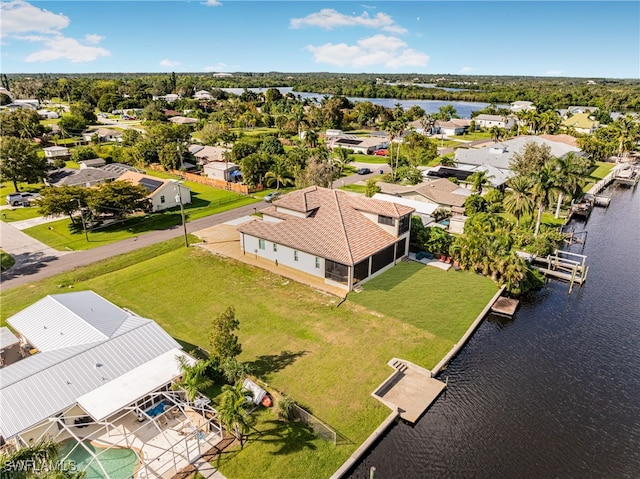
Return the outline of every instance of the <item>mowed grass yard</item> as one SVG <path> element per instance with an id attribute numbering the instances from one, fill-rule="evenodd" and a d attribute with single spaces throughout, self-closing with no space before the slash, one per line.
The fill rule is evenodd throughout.
<path id="1" fill-rule="evenodd" d="M 67 218 L 25 229 L 25 233 L 55 249 L 62 250 L 83 250 L 98 247 L 110 243 L 142 234 L 149 231 L 164 229 L 181 224 L 181 210 L 177 207 L 162 212 L 144 215 L 133 216 L 122 222 L 88 232 L 89 241 L 87 241 L 81 227 L 72 224 L 71 220 Z M 185 206 L 185 212 L 186 222 L 260 201 L 257 197 L 248 196 L 188 181 L 183 183 L 192 190 L 192 203 Z M 166 178 L 173 177 L 167 174 L 156 175 L 154 171 L 154 176 Z"/>
<path id="2" fill-rule="evenodd" d="M 402 263 L 364 285 L 364 292 L 350 294 L 342 305 L 338 299 L 263 270 L 212 255 L 198 248 L 181 249 L 179 239 L 134 252 L 32 284 L 2 292 L 1 321 L 47 294 L 90 289 L 118 305 L 155 320 L 189 350 L 193 344 L 207 348 L 211 320 L 229 306 L 235 307 L 240 324 L 239 336 L 243 349 L 240 359 L 250 363 L 255 374 L 276 390 L 287 394 L 337 431 L 340 435 L 337 445 L 315 438 L 307 427 L 279 422 L 269 411 L 259 412 L 257 426 L 243 450 L 238 447 L 222 457 L 216 465 L 229 479 L 260 478 L 325 478 L 330 476 L 374 430 L 389 413 L 388 409 L 371 397 L 371 393 L 392 371 L 385 363 L 394 356 L 432 368 L 459 339 L 497 290 L 496 285 L 488 279 L 472 273 L 451 270 L 447 272 L 415 263 Z"/>

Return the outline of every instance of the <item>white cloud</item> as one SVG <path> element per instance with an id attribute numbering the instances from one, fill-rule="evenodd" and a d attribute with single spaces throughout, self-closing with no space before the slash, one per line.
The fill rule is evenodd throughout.
<path id="1" fill-rule="evenodd" d="M 476 71 L 476 68 L 468 66 L 464 66 L 460 71 L 462 73 L 467 73 L 471 72 Z"/>
<path id="2" fill-rule="evenodd" d="M 221 6 L 222 6 L 222 2 L 221 2 L 218 0 L 208 0 L 202 4 L 204 4 L 206 6 L 214 7 Z"/>
<path id="3" fill-rule="evenodd" d="M 178 67 L 182 65 L 181 63 L 176 61 L 172 61 L 168 59 L 163 59 L 160 63 L 161 66 L 169 68 Z"/>
<path id="4" fill-rule="evenodd" d="M 85 42 L 91 44 L 97 44 L 104 40 L 104 37 L 96 34 L 89 34 L 85 35 Z"/>
<path id="5" fill-rule="evenodd" d="M 329 43 L 317 46 L 309 45 L 304 48 L 313 53 L 315 62 L 335 65 L 340 67 L 363 68 L 379 66 L 395 69 L 403 67 L 425 67 L 429 60 L 429 55 L 410 48 L 405 42 L 396 37 L 379 34 L 361 39 L 354 45 L 348 45 L 344 43 L 335 44 Z"/>
<path id="6" fill-rule="evenodd" d="M 43 62 L 61 60 L 68 60 L 74 63 L 94 61 L 100 57 L 110 56 L 112 54 L 107 50 L 100 47 L 83 45 L 78 40 L 62 36 L 56 36 L 44 40 L 40 39 L 36 41 L 44 41 L 47 48 L 31 54 L 24 60 L 27 62 Z"/>
<path id="7" fill-rule="evenodd" d="M 62 14 L 55 14 L 47 10 L 41 9 L 21 0 L 14 0 L 12 1 L 0 3 L 0 28 L 2 36 L 31 32 L 46 33 L 46 34 L 59 33 L 59 31 L 69 26 L 69 18 Z"/>
<path id="8" fill-rule="evenodd" d="M 28 62 L 44 62 L 60 60 L 67 60 L 73 62 L 88 62 L 111 55 L 107 49 L 97 46 L 105 37 L 95 34 L 87 34 L 82 40 L 66 37 L 62 34 L 62 30 L 68 27 L 70 23 L 69 18 L 61 13 L 57 14 L 34 6 L 22 0 L 12 0 L 8 2 L 0 3 L 0 27 L 3 38 L 7 37 L 21 41 L 26 41 L 43 44 L 41 49 L 27 56 L 23 61 Z"/>
<path id="9" fill-rule="evenodd" d="M 545 75 L 557 76 L 562 74 L 563 72 L 560 70 L 551 70 L 546 72 L 545 71 Z"/>
<path id="10" fill-rule="evenodd" d="M 390 15 L 380 12 L 371 17 L 367 11 L 358 16 L 354 14 L 350 16 L 340 13 L 333 9 L 323 9 L 318 12 L 310 14 L 305 17 L 299 18 L 294 18 L 290 20 L 290 28 L 295 29 L 307 26 L 319 27 L 329 30 L 340 27 L 363 27 L 379 29 L 390 33 L 399 34 L 403 34 L 407 33 L 407 29 L 397 25 Z"/>

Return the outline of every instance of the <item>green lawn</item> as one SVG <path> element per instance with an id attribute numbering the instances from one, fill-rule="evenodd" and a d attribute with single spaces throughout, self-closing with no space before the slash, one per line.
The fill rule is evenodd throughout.
<path id="1" fill-rule="evenodd" d="M 389 160 L 386 156 L 371 155 L 357 154 L 353 154 L 349 155 L 353 158 L 353 161 L 358 162 L 373 164 L 387 164 Z"/>
<path id="2" fill-rule="evenodd" d="M 208 347 L 207 339 L 211 318 L 233 305 L 240 323 L 239 337 L 243 350 L 240 359 L 249 363 L 255 374 L 276 390 L 289 395 L 339 432 L 338 446 L 314 438 L 306 426 L 281 424 L 267 411 L 259 413 L 257 426 L 244 450 L 233 449 L 222 455 L 217 465 L 223 474 L 231 479 L 262 477 L 303 478 L 325 478 L 330 476 L 374 430 L 389 413 L 388 409 L 370 396 L 371 392 L 392 372 L 386 364 L 391 357 L 400 357 L 429 368 L 433 367 L 458 340 L 497 290 L 493 282 L 476 274 L 452 270 L 448 272 L 417 264 L 402 263 L 364 285 L 364 292 L 350 294 L 347 301 L 339 305 L 338 299 L 263 270 L 212 255 L 197 248 L 184 249 L 176 239 L 28 285 L 2 292 L 1 321 L 46 295 L 65 291 L 91 289 L 118 305 L 155 320 L 188 349 L 193 345 Z M 201 282 L 188 282 L 176 290 L 175 278 L 184 277 L 201 278 Z"/>
<path id="3" fill-rule="evenodd" d="M 608 175 L 615 166 L 615 163 L 606 162 L 598 161 L 594 169 L 587 178 L 587 182 L 583 188 L 582 192 L 587 192 L 593 185 L 603 178 Z"/>
<path id="4" fill-rule="evenodd" d="M 11 268 L 15 263 L 15 261 L 13 257 L 7 253 L 1 250 L 0 251 L 0 269 L 1 271 L 5 271 Z"/>
<path id="5" fill-rule="evenodd" d="M 24 232 L 53 248 L 60 250 L 82 250 L 94 248 L 110 243 L 142 234 L 149 231 L 164 229 L 181 224 L 181 216 L 179 207 L 158 213 L 134 216 L 123 222 L 88 232 L 88 242 L 82 230 L 78 225 L 73 225 L 69 218 L 28 228 Z M 259 201 L 260 199 L 187 181 L 185 183 L 192 191 L 192 203 L 185 206 L 186 221 L 190 221 Z M 152 172 L 155 176 L 170 177 L 171 175 L 156 172 Z"/>
<path id="6" fill-rule="evenodd" d="M 33 218 L 40 216 L 37 207 L 26 207 L 18 206 L 7 209 L 0 210 L 0 219 L 6 222 L 10 222 L 23 220 Z M 7 195 L 15 192 L 13 184 L 10 182 L 3 182 L 0 188 L 0 205 L 6 205 L 6 197 Z M 20 192 L 30 191 L 31 192 L 37 192 L 46 187 L 43 183 L 36 184 L 18 183 L 18 184 Z"/>
<path id="7" fill-rule="evenodd" d="M 341 186 L 340 189 L 343 190 L 351 192 L 359 193 L 363 194 L 366 193 L 366 186 L 364 185 L 351 184 L 349 185 Z"/>

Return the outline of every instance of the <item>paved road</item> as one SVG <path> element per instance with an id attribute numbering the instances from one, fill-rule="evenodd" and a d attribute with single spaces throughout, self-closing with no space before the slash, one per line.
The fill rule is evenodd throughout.
<path id="1" fill-rule="evenodd" d="M 53 250 L 40 243 L 4 222 L 0 222 L 1 246 L 3 250 L 12 255 L 24 255 L 14 267 L 0 275 L 2 291 L 46 278 L 120 254 L 132 251 L 170 239 L 184 235 L 181 224 L 169 229 L 149 232 L 136 237 L 127 239 L 89 250 L 72 252 L 62 252 Z M 256 209 L 261 209 L 267 206 L 265 202 L 258 202 L 187 223 L 187 231 L 190 233 L 254 213 Z M 33 240 L 36 244 L 27 244 Z"/>
<path id="2" fill-rule="evenodd" d="M 350 164 L 358 169 L 363 168 L 368 168 L 373 172 L 366 175 L 355 174 L 333 181 L 333 188 L 337 189 L 343 186 L 353 184 L 361 181 L 365 183 L 369 179 L 377 175 L 379 175 L 381 170 L 385 173 L 390 172 L 391 170 L 390 166 L 386 164 L 375 164 L 359 162 L 354 162 Z"/>

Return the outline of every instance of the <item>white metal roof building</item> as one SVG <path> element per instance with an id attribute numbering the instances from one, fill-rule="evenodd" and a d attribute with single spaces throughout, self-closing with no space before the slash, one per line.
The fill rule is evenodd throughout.
<path id="1" fill-rule="evenodd" d="M 177 357 L 181 357 L 190 365 L 195 360 L 182 351 L 180 345 L 155 322 L 118 307 L 90 290 L 47 296 L 8 319 L 7 323 L 40 351 L 1 369 L 0 378 L 0 443 L 10 440 L 14 447 L 21 447 L 46 436 L 57 441 L 74 438 L 78 443 L 75 447 L 83 447 L 81 437 L 88 438 L 88 432 L 75 431 L 77 427 L 91 427 L 89 435 L 110 447 L 124 447 L 137 441 L 141 464 L 152 478 L 151 456 L 155 469 L 161 463 L 164 469 L 177 472 L 180 460 L 184 461 L 184 454 L 177 450 L 186 439 L 174 431 L 169 434 L 159 419 L 177 424 L 186 422 L 193 427 L 189 437 L 196 440 L 198 449 L 187 454 L 187 462 L 193 462 L 200 452 L 200 442 L 209 447 L 222 437 L 220 426 L 214 423 L 215 410 L 201 406 L 198 413 L 193 411 L 194 403 L 187 400 L 184 392 L 171 385 L 183 373 Z M 155 445 L 142 441 L 136 429 L 147 429 L 147 422 L 157 430 Z M 117 423 L 123 435 L 116 437 L 108 429 Z M 164 406 L 152 414 L 147 408 L 160 404 Z M 100 464 L 106 478 L 111 477 L 104 462 Z M 147 421 L 144 426 L 130 426 L 138 424 L 139 416 Z M 206 398 L 201 398 L 199 404 L 206 404 Z"/>

